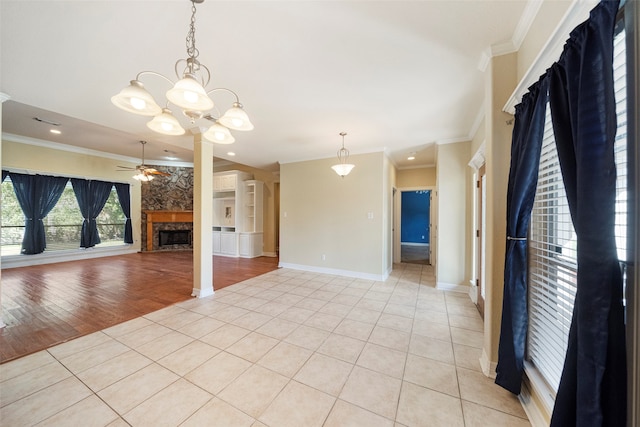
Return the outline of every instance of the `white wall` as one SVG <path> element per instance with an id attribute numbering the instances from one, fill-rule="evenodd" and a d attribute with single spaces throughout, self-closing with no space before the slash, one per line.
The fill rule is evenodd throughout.
<path id="1" fill-rule="evenodd" d="M 350 161 L 356 166 L 348 176 L 341 178 L 330 168 L 335 162 L 335 158 L 284 164 L 281 165 L 280 248 L 280 266 L 347 275 L 378 280 L 386 275 L 387 242 L 385 237 L 388 225 L 385 191 L 389 192 L 389 174 L 385 175 L 385 155 L 381 152 L 351 156 Z"/>

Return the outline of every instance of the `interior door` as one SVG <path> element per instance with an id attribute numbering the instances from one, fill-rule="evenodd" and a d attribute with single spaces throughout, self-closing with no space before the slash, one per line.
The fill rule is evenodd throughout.
<path id="1" fill-rule="evenodd" d="M 478 227 L 476 231 L 476 260 L 477 258 L 476 270 L 477 300 L 476 305 L 483 319 L 484 319 L 485 280 L 485 261 L 486 223 L 486 173 L 485 164 L 478 169 L 477 192 L 477 221 Z"/>

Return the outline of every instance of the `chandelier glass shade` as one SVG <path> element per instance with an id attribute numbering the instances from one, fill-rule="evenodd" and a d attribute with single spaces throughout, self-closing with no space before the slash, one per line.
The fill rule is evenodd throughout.
<path id="1" fill-rule="evenodd" d="M 211 126 L 209 128 L 203 135 L 204 138 L 210 141 L 221 144 L 232 144 L 235 140 L 227 127 L 223 126 L 216 122 Z"/>
<path id="2" fill-rule="evenodd" d="M 178 121 L 172 114 L 170 110 L 164 107 L 161 114 L 155 116 L 152 120 L 147 123 L 147 126 L 152 130 L 163 134 L 176 136 L 178 135 L 182 135 L 186 132 L 182 127 Z"/>
<path id="3" fill-rule="evenodd" d="M 339 136 L 342 136 L 342 149 L 338 150 L 337 155 L 339 163 L 331 167 L 336 173 L 342 177 L 347 176 L 356 165 L 348 163 L 347 164 L 349 156 L 349 151 L 344 146 L 344 137 L 348 134 L 342 131 Z"/>
<path id="4" fill-rule="evenodd" d="M 169 103 L 177 106 L 193 125 L 197 119 L 205 119 L 215 123 L 202 133 L 203 138 L 216 143 L 229 144 L 235 141 L 229 130 L 248 131 L 254 128 L 239 99 L 237 94 L 232 90 L 224 88 L 205 89 L 210 81 L 211 74 L 208 68 L 197 60 L 199 52 L 195 45 L 195 25 L 196 3 L 201 3 L 205 0 L 190 0 L 192 4 L 192 13 L 189 31 L 186 38 L 187 53 L 188 57 L 177 61 L 174 68 L 177 82 L 159 73 L 152 71 L 142 71 L 123 89 L 116 95 L 111 98 L 112 103 L 125 111 L 136 114 L 154 117 L 147 125 L 153 131 L 163 134 L 176 136 L 185 134 L 185 130 L 169 108 Z M 166 100 L 164 108 L 160 106 L 139 79 L 148 75 L 157 76 L 167 81 L 172 86 L 165 94 Z M 217 91 L 225 91 L 235 96 L 235 101 L 229 109 L 219 118 L 213 117 L 210 112 L 215 106 L 209 95 Z M 179 72 L 181 66 L 185 67 Z"/>

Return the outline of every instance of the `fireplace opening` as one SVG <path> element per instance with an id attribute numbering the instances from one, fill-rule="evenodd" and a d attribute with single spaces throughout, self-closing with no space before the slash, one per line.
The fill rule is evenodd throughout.
<path id="1" fill-rule="evenodd" d="M 191 245 L 191 230 L 159 230 L 159 246 L 186 245 Z"/>

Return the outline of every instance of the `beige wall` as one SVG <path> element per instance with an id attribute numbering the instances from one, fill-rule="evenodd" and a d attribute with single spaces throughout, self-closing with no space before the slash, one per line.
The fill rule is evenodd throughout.
<path id="1" fill-rule="evenodd" d="M 571 1 L 544 0 L 538 12 L 532 23 L 528 33 L 523 41 L 517 54 L 517 81 L 519 82 L 532 65 L 547 42 L 551 34 L 556 28 L 571 4 Z"/>
<path id="2" fill-rule="evenodd" d="M 438 287 L 445 288 L 453 288 L 469 285 L 469 274 L 466 267 L 467 215 L 468 205 L 467 194 L 467 172 L 470 155 L 470 142 L 460 142 L 460 143 L 441 145 L 437 146 L 438 156 L 437 180 L 438 205 L 437 260 L 437 277 Z"/>
<path id="3" fill-rule="evenodd" d="M 38 173 L 72 177 L 80 177 L 101 180 L 121 182 L 127 182 L 131 184 L 131 214 L 134 242 L 133 247 L 139 250 L 140 246 L 141 203 L 141 183 L 133 179 L 130 173 L 116 171 L 118 165 L 135 167 L 135 163 L 129 163 L 118 160 L 39 146 L 16 142 L 4 139 L 2 143 L 2 167 L 17 170 L 23 170 L 27 173 Z"/>
<path id="4" fill-rule="evenodd" d="M 401 189 L 406 188 L 436 187 L 436 167 L 426 167 L 424 168 L 401 169 L 397 171 L 396 187 Z"/>
<path id="5" fill-rule="evenodd" d="M 506 230 L 506 194 L 509 170 L 512 124 L 508 124 L 512 116 L 502 111 L 503 107 L 515 88 L 517 81 L 517 55 L 515 53 L 492 58 L 486 71 L 486 103 L 485 136 L 487 221 L 486 226 L 486 283 L 484 343 L 485 362 L 491 364 L 484 367 L 494 374 L 499 340 L 503 291 L 503 282 Z"/>
<path id="6" fill-rule="evenodd" d="M 340 272 L 344 274 L 377 277 L 384 275 L 386 251 L 391 248 L 385 248 L 386 218 L 385 193 L 390 172 L 385 176 L 385 155 L 381 152 L 351 156 L 350 161 L 357 166 L 348 176 L 341 178 L 331 168 L 334 158 L 285 164 L 281 165 L 280 248 L 280 264 L 287 266 L 299 266 L 309 269 Z"/>
<path id="7" fill-rule="evenodd" d="M 383 271 L 390 272 L 393 266 L 393 255 L 394 223 L 394 189 L 396 188 L 397 170 L 386 155 L 383 158 L 383 210 L 384 214 L 383 223 Z"/>
<path id="8" fill-rule="evenodd" d="M 277 229 L 276 221 L 278 221 L 276 205 L 277 198 L 275 193 L 279 188 L 275 185 L 279 180 L 279 176 L 267 171 L 236 163 L 231 163 L 223 166 L 214 165 L 214 173 L 232 170 L 238 170 L 251 173 L 255 179 L 264 182 L 263 205 L 263 250 L 266 256 L 275 256 L 277 251 L 275 234 Z"/>

